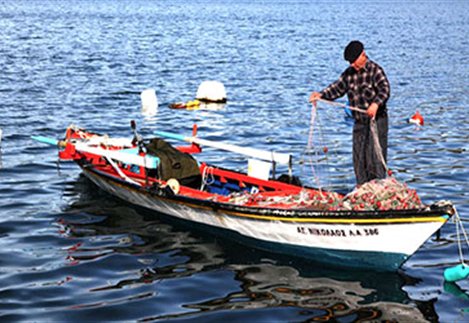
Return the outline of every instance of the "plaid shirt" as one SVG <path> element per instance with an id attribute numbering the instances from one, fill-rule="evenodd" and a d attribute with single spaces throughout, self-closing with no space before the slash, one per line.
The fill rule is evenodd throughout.
<path id="1" fill-rule="evenodd" d="M 334 100 L 347 94 L 350 106 L 357 107 L 363 109 L 367 109 L 370 104 L 374 102 L 378 104 L 379 107 L 377 115 L 379 116 L 386 113 L 386 103 L 390 95 L 390 86 L 387 78 L 382 68 L 377 64 L 371 60 L 367 60 L 366 64 L 360 71 L 356 71 L 352 66 L 348 68 L 340 75 L 339 79 L 320 92 L 323 99 L 330 100 Z M 354 116 L 356 120 L 367 120 L 368 118 L 364 113 L 354 112 Z"/>

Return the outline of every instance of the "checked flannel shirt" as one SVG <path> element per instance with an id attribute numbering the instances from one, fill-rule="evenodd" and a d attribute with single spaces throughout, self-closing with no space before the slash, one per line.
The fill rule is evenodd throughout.
<path id="1" fill-rule="evenodd" d="M 390 95 L 390 87 L 389 82 L 382 68 L 374 62 L 368 59 L 364 67 L 358 72 L 351 66 L 344 71 L 337 80 L 321 91 L 321 98 L 328 100 L 334 100 L 347 94 L 350 106 L 361 108 L 366 110 L 371 103 L 376 102 L 379 107 L 377 116 L 386 115 L 386 103 Z M 364 122 L 369 120 L 367 115 L 359 112 L 353 112 L 354 118 L 358 121 Z"/>

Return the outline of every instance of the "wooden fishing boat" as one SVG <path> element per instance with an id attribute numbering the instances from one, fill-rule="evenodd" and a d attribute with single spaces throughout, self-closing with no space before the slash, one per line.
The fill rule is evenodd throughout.
<path id="1" fill-rule="evenodd" d="M 382 270 L 395 270 L 437 231 L 441 228 L 454 213 L 454 209 L 450 202 L 443 201 L 415 208 L 391 209 L 343 209 L 331 206 L 333 200 L 343 198 L 343 194 L 321 190 L 293 183 L 291 155 L 265 151 L 205 140 L 195 136 L 196 131 L 189 137 L 163 132 L 155 133 L 159 137 L 152 140 L 143 140 L 134 129 L 134 138 L 111 138 L 93 133 L 70 125 L 63 140 L 58 140 L 42 137 L 32 137 L 36 140 L 58 146 L 60 159 L 75 161 L 87 177 L 103 190 L 125 201 L 154 211 L 199 224 L 250 242 L 255 247 L 312 259 L 316 261 L 349 267 L 370 268 Z M 246 155 L 274 164 L 287 164 L 290 174 L 275 179 L 275 166 L 269 173 L 269 178 L 231 170 L 197 161 L 192 156 L 202 151 L 202 145 Z M 174 148 L 162 139 L 162 137 L 185 141 L 191 144 Z"/>

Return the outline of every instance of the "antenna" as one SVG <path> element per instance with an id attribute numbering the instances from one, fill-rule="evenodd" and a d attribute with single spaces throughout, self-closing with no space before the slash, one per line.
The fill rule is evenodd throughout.
<path id="1" fill-rule="evenodd" d="M 138 134 L 135 120 L 131 120 L 130 123 L 130 125 L 134 135 L 134 137 L 132 140 L 132 144 L 136 144 L 137 145 L 139 149 L 139 153 L 145 152 L 145 148 L 142 136 Z"/>

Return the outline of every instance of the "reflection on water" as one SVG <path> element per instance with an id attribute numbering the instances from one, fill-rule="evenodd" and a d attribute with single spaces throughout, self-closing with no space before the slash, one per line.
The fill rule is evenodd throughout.
<path id="1" fill-rule="evenodd" d="M 333 304 L 308 306 L 304 298 L 297 307 L 268 305 L 287 303 L 317 287 L 325 296 L 328 284 L 350 311 L 366 311 L 377 303 L 390 303 L 389 312 L 405 304 L 419 308 L 425 318 L 435 321 L 464 321 L 469 302 L 463 296 L 469 288 L 467 281 L 457 282 L 462 292 L 443 285 L 442 269 L 459 261 L 454 225 L 448 224 L 441 229 L 441 242 L 431 239 L 401 268 L 407 275 L 333 271 L 318 264 L 269 254 L 201 232 L 163 217 L 159 218 L 111 199 L 77 178 L 79 171 L 73 164 L 62 164 L 63 173 L 56 175 L 56 149 L 32 142 L 30 134 L 60 138 L 70 122 L 103 134 L 132 137 L 129 120 L 137 120 L 140 135 L 148 139 L 156 129 L 190 135 L 193 123 L 198 123 L 200 138 L 293 154 L 295 172 L 301 169 L 299 162 L 308 140 L 310 115 L 309 93 L 328 85 L 347 65 L 341 54 L 345 43 L 356 37 L 364 41 L 371 57 L 383 65 L 394 90 L 388 105 L 390 116 L 389 164 L 399 180 L 409 183 L 427 203 L 443 199 L 453 201 L 464 219 L 469 218 L 468 118 L 467 59 L 468 1 L 452 1 L 450 6 L 436 6 L 429 1 L 368 2 L 366 11 L 353 0 L 335 4 L 331 1 L 98 1 L 94 0 L 72 1 L 3 1 L 0 7 L 2 42 L 0 84 L 3 139 L 0 174 L 0 314 L 1 321 L 104 321 L 179 317 L 204 321 L 291 321 L 324 317 Z M 354 186 L 350 120 L 344 120 L 343 111 L 321 106 L 316 122 L 317 128 L 322 131 L 329 154 L 323 169 L 317 168 L 321 182 L 348 191 Z M 168 106 L 178 98 L 192 98 L 196 87 L 206 79 L 218 79 L 228 86 L 229 100 L 225 107 L 211 110 L 172 110 Z M 206 148 L 200 160 L 245 172 L 246 160 Z M 143 116 L 139 102 L 142 89 L 155 88 L 160 106 L 154 116 Z M 270 277 L 272 286 L 279 282 L 280 290 L 266 287 L 269 273 L 285 274 L 282 268 L 289 268 L 291 280 L 283 284 L 279 277 Z M 406 121 L 418 109 L 425 118 L 425 126 L 418 131 Z M 228 310 L 226 302 L 239 303 L 239 307 L 258 306 L 252 309 Z M 303 183 L 314 185 L 314 177 L 302 176 Z M 251 298 L 249 292 L 272 296 Z M 235 299 L 230 295 L 244 295 L 244 299 Z M 317 279 L 331 279 L 322 285 Z"/>
<path id="2" fill-rule="evenodd" d="M 144 309 L 138 319 L 150 320 L 174 318 L 205 319 L 214 320 L 222 313 L 236 319 L 253 316 L 242 310 L 276 309 L 261 315 L 259 321 L 274 319 L 279 315 L 289 319 L 319 321 L 333 320 L 346 321 L 426 321 L 417 305 L 411 302 L 401 288 L 405 280 L 409 285 L 417 282 L 411 277 L 394 273 L 359 272 L 323 269 L 313 263 L 299 259 L 294 260 L 247 248 L 234 241 L 215 238 L 196 229 L 189 229 L 187 224 L 137 208 L 116 200 L 99 190 L 83 176 L 79 181 L 66 188 L 64 195 L 74 199 L 63 216 L 54 224 L 65 238 L 76 242 L 66 249 L 66 261 L 71 267 L 89 266 L 94 263 L 100 268 L 115 264 L 128 269 L 117 274 L 106 281 L 101 279 L 92 284 L 87 283 L 89 296 L 84 295 L 71 305 L 74 309 L 107 308 L 122 301 L 121 291 L 125 290 L 125 301 L 168 301 L 168 289 L 177 290 L 184 284 L 184 301 L 180 306 L 172 307 L 156 316 L 154 311 L 146 316 Z M 218 291 L 214 293 L 212 283 L 202 277 L 223 277 L 216 284 Z M 85 274 L 81 272 L 77 281 L 93 279 L 94 273 Z M 428 313 L 432 313 L 432 302 L 418 304 Z M 126 264 L 130 256 L 139 263 Z M 71 275 L 66 278 L 67 282 L 76 279 Z M 176 298 L 183 297 L 178 293 Z"/>
<path id="3" fill-rule="evenodd" d="M 341 321 L 390 320 L 398 321 L 409 320 L 415 322 L 426 321 L 419 310 L 412 306 L 391 302 L 381 302 L 365 304 L 365 297 L 373 294 L 375 290 L 362 287 L 360 282 L 341 281 L 323 277 L 317 278 L 302 277 L 296 269 L 291 267 L 268 264 L 260 264 L 256 265 L 234 265 L 230 266 L 236 273 L 236 279 L 240 281 L 242 290 L 231 294 L 221 299 L 212 300 L 199 304 L 189 306 L 202 311 L 211 311 L 271 307 L 292 307 L 301 309 L 305 319 L 313 321 L 326 321 L 337 320 Z"/>

